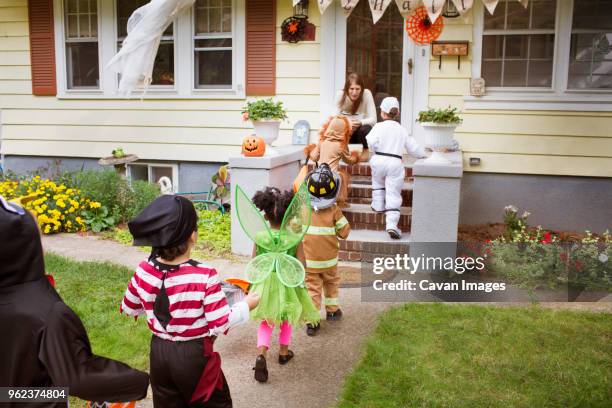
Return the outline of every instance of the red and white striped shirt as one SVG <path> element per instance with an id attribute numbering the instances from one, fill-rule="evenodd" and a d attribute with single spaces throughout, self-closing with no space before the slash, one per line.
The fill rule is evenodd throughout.
<path id="1" fill-rule="evenodd" d="M 128 286 L 121 305 L 121 312 L 131 316 L 146 315 L 148 325 L 153 334 L 161 338 L 174 341 L 185 341 L 208 336 L 216 336 L 228 331 L 230 310 L 225 296 L 221 288 L 219 275 L 216 270 L 208 266 L 191 261 L 181 264 L 170 270 L 163 271 L 155 261 L 143 262 L 138 267 Z M 169 301 L 170 320 L 165 329 L 154 314 L 154 303 L 162 285 L 162 278 Z"/>

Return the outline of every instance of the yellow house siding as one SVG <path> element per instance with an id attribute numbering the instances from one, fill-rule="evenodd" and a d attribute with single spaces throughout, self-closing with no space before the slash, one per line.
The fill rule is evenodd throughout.
<path id="1" fill-rule="evenodd" d="M 29 67 L 29 43 L 27 33 L 27 1 L 0 0 L 0 33 L 9 33 L 8 41 L 0 34 L 0 108 L 2 112 L 2 154 L 14 155 L 66 156 L 96 158 L 107 155 L 118 145 L 145 160 L 191 161 L 206 161 L 225 162 L 231 155 L 239 154 L 242 138 L 253 131 L 250 123 L 241 122 L 241 112 L 245 99 L 212 100 L 208 99 L 148 99 L 59 99 L 55 97 L 32 97 Z M 293 124 L 303 118 L 311 123 L 313 136 L 319 121 L 319 61 L 320 45 L 318 41 L 300 43 L 296 45 L 281 42 L 280 27 L 283 19 L 292 14 L 291 0 L 278 1 L 277 20 L 277 80 L 276 99 L 283 101 L 288 110 L 289 120 L 282 123 L 278 144 L 290 143 Z M 320 22 L 314 2 L 311 6 L 311 21 L 318 26 Z M 3 8 L 20 9 L 10 13 L 11 19 L 18 18 L 24 21 L 8 22 Z M 13 23 L 23 24 L 23 29 Z M 3 54 L 10 54 L 10 61 Z"/>
<path id="2" fill-rule="evenodd" d="M 472 76 L 473 20 L 471 12 L 466 18 L 445 19 L 445 27 L 440 40 L 470 40 L 470 55 L 462 58 L 459 70 L 456 57 L 443 57 L 441 70 L 438 57 L 432 57 L 430 64 L 429 105 L 433 107 L 455 106 L 461 109 L 464 122 L 457 130 L 456 136 L 464 153 L 464 167 L 466 171 L 481 172 L 612 177 L 612 112 L 602 112 L 491 110 L 463 110 L 464 96 L 470 94 L 470 80 Z M 481 158 L 481 165 L 472 167 L 468 164 L 471 157 Z"/>
<path id="3" fill-rule="evenodd" d="M 0 0 L 0 99 L 4 95 L 27 94 L 31 94 L 29 42 L 27 6 L 27 0 Z"/>

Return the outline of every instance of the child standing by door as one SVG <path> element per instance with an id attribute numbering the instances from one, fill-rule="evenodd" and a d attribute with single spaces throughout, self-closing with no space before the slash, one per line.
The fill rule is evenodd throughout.
<path id="1" fill-rule="evenodd" d="M 367 137 L 367 141 L 370 148 L 375 154 L 370 161 L 372 173 L 372 202 L 371 206 L 374 211 L 386 213 L 386 229 L 391 238 L 398 240 L 401 236 L 401 231 L 398 226 L 402 201 L 401 192 L 405 176 L 402 156 L 405 150 L 411 155 L 418 158 L 427 157 L 424 149 L 409 135 L 407 130 L 396 120 L 399 116 L 399 101 L 394 97 L 386 97 L 382 102 L 380 106 L 383 122 L 377 123 Z"/>

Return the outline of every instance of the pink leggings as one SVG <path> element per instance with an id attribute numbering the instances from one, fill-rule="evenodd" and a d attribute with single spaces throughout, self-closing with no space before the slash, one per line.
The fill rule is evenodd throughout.
<path id="1" fill-rule="evenodd" d="M 274 326 L 270 326 L 266 321 L 262 321 L 258 328 L 257 336 L 258 348 L 264 346 L 269 349 L 271 336 Z M 279 341 L 280 345 L 290 345 L 291 341 L 292 333 L 292 327 L 287 321 L 283 321 L 280 326 Z"/>

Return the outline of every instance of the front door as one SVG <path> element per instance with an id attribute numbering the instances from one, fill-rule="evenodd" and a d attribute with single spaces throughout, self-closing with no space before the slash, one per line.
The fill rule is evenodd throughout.
<path id="1" fill-rule="evenodd" d="M 346 31 L 345 74 L 356 72 L 364 78 L 367 87 L 373 94 L 378 113 L 380 115 L 379 105 L 386 96 L 395 96 L 401 103 L 401 122 L 409 131 L 411 135 L 416 131 L 414 124 L 416 116 L 414 111 L 424 108 L 427 104 L 427 93 L 426 82 L 420 86 L 414 82 L 418 67 L 422 75 L 429 65 L 427 50 L 422 47 L 416 47 L 413 42 L 409 40 L 406 34 L 404 21 L 395 4 L 391 4 L 377 23 L 374 25 L 368 1 L 360 1 L 346 21 Z"/>

